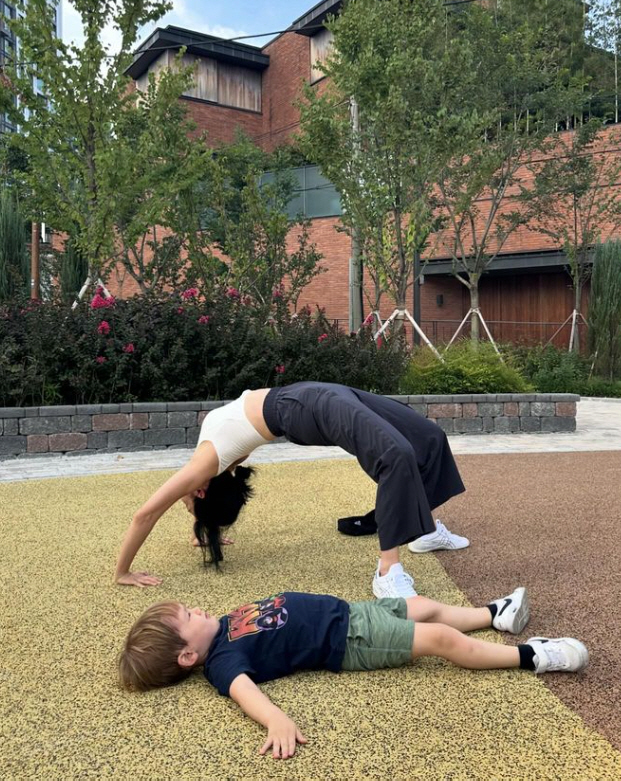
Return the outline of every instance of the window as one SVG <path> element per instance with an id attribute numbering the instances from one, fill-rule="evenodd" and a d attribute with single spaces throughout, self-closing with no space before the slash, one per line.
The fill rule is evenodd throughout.
<path id="1" fill-rule="evenodd" d="M 293 196 L 289 202 L 287 212 L 290 219 L 294 219 L 299 215 L 308 218 L 339 216 L 342 212 L 340 197 L 334 186 L 320 172 L 318 166 L 305 166 L 290 170 L 294 181 Z M 266 173 L 262 178 L 262 182 L 272 182 L 275 174 Z"/>

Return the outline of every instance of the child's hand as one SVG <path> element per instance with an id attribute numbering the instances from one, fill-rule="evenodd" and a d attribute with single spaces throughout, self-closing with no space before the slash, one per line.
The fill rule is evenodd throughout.
<path id="1" fill-rule="evenodd" d="M 162 582 L 162 578 L 155 576 L 153 576 L 146 572 L 129 572 L 116 577 L 116 583 L 120 585 L 130 585 L 142 588 L 149 586 L 159 586 Z"/>
<path id="2" fill-rule="evenodd" d="M 260 755 L 265 755 L 269 748 L 272 747 L 272 754 L 274 758 L 281 758 L 285 759 L 294 756 L 297 743 L 304 744 L 308 741 L 302 734 L 292 719 L 282 712 L 274 714 L 268 723 L 268 736 L 266 741 L 260 750 Z"/>

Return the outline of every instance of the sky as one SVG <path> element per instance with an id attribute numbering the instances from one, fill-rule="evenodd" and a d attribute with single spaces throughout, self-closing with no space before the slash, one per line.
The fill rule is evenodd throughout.
<path id="1" fill-rule="evenodd" d="M 283 30 L 316 4 L 316 0 L 173 0 L 173 9 L 157 22 L 144 28 L 139 37 L 139 42 L 143 40 L 157 27 L 164 27 L 169 24 L 225 38 Z M 79 45 L 83 42 L 80 18 L 70 0 L 62 0 L 62 37 L 67 42 L 72 41 Z M 109 52 L 114 53 L 118 47 L 119 33 L 111 27 L 105 31 L 104 41 L 111 47 Z M 246 40 L 242 42 L 252 45 L 263 46 L 271 39 L 267 37 Z"/>

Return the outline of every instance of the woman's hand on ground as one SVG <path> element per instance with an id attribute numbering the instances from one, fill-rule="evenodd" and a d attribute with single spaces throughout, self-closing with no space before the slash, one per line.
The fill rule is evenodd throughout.
<path id="1" fill-rule="evenodd" d="M 273 758 L 279 758 L 286 759 L 294 756 L 297 743 L 304 744 L 308 741 L 302 734 L 292 719 L 282 712 L 278 712 L 272 717 L 268 723 L 268 736 L 259 753 L 264 756 L 271 747 Z"/>
<path id="2" fill-rule="evenodd" d="M 162 578 L 157 577 L 145 572 L 129 572 L 116 577 L 116 584 L 121 585 L 135 586 L 142 588 L 149 586 L 159 586 L 162 582 Z"/>

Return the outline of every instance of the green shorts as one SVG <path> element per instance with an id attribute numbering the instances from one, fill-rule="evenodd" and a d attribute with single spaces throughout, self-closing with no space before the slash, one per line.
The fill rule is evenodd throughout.
<path id="1" fill-rule="evenodd" d="M 389 667 L 399 667 L 412 661 L 412 653 L 415 622 L 407 619 L 407 602 L 401 598 L 386 598 L 373 601 L 350 603 L 350 618 L 342 669 L 350 671 L 371 670 Z"/>

